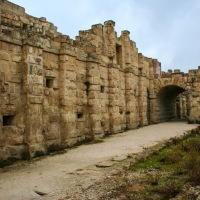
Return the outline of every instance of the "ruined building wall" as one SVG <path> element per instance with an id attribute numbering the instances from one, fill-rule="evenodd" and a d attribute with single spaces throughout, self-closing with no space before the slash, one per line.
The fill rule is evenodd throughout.
<path id="1" fill-rule="evenodd" d="M 9 158 L 24 158 L 36 156 L 75 145 L 83 141 L 101 138 L 109 134 L 113 134 L 153 123 L 159 122 L 157 95 L 159 88 L 155 80 L 161 80 L 161 64 L 155 59 L 148 58 L 138 52 L 135 42 L 130 41 L 130 31 L 123 31 L 119 37 L 115 31 L 115 22 L 110 20 L 100 24 L 93 25 L 90 30 L 80 31 L 75 40 L 58 32 L 56 26 L 49 22 L 44 17 L 36 18 L 25 13 L 25 9 L 5 0 L 0 0 L 0 116 L 0 160 L 5 160 Z M 196 120 L 197 114 L 190 110 L 190 111 Z M 192 92 L 188 98 L 195 98 Z M 196 105 L 188 105 L 191 107 Z"/>
<path id="2" fill-rule="evenodd" d="M 200 110 L 200 67 L 197 69 L 193 70 L 189 70 L 188 74 L 183 73 L 179 70 L 174 70 L 174 73 L 170 70 L 166 73 L 163 72 L 161 75 L 161 78 L 155 79 L 153 80 L 154 94 L 155 99 L 154 102 L 155 113 L 154 114 L 154 122 L 160 122 L 177 118 L 187 118 L 190 123 L 200 123 L 200 114 L 199 116 Z"/>

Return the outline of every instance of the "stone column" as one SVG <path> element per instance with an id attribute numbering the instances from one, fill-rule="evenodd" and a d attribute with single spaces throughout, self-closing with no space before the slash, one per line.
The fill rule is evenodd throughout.
<path id="1" fill-rule="evenodd" d="M 137 95 L 137 82 L 136 71 L 138 70 L 134 69 L 138 66 L 134 66 L 132 63 L 131 55 L 133 54 L 133 47 L 131 46 L 130 35 L 129 37 L 130 33 L 129 31 L 122 31 L 121 39 L 122 41 L 123 46 L 124 64 L 125 88 L 126 111 L 126 123 L 127 129 L 132 129 L 137 127 L 139 122 L 138 123 L 139 115 L 137 101 L 136 97 Z"/>
<path id="2" fill-rule="evenodd" d="M 104 51 L 106 51 L 106 55 L 107 55 L 111 62 L 113 62 L 116 54 L 116 47 L 115 36 L 116 38 L 115 34 L 114 25 L 115 27 L 115 22 L 111 20 L 107 20 L 109 21 L 104 22 L 105 27 L 104 28 L 105 36 L 104 40 L 106 45 L 104 46 L 106 50 Z"/>
<path id="3" fill-rule="evenodd" d="M 100 89 L 100 74 L 99 63 L 98 59 L 93 56 L 87 58 L 87 75 L 86 90 L 88 98 L 88 104 L 89 114 L 91 133 L 91 137 L 97 139 L 102 137 L 103 135 L 102 129 L 101 126 L 101 108 Z"/>
<path id="4" fill-rule="evenodd" d="M 110 63 L 108 66 L 108 71 L 109 89 L 109 104 L 110 122 L 110 133 L 117 133 L 121 131 L 120 117 L 119 108 L 119 96 L 120 92 L 119 83 L 120 83 L 119 78 L 120 73 L 119 69 L 119 65 Z"/>
<path id="5" fill-rule="evenodd" d="M 154 123 L 155 119 L 154 121 L 155 111 L 155 102 L 154 85 L 154 68 L 153 61 L 150 57 L 148 60 L 149 66 L 149 80 L 148 87 L 147 100 L 149 105 L 148 106 L 147 116 L 148 120 L 148 124 L 150 124 Z"/>
<path id="6" fill-rule="evenodd" d="M 188 114 L 189 114 L 188 118 L 189 122 L 193 123 L 200 122 L 200 114 L 199 116 L 200 110 L 200 68 L 199 66 L 198 70 L 189 70 L 189 76 L 187 82 L 188 80 L 187 88 L 189 92 L 188 93 Z"/>
<path id="7" fill-rule="evenodd" d="M 24 112 L 25 134 L 26 136 L 25 143 L 29 144 L 30 156 L 37 156 L 46 152 L 45 141 L 45 128 L 43 124 L 43 96 L 44 98 L 43 91 L 43 60 L 42 53 L 43 55 L 43 50 L 37 47 L 32 47 L 27 44 L 23 46 L 23 59 L 22 63 L 23 67 L 23 90 Z"/>
<path id="8" fill-rule="evenodd" d="M 119 106 L 119 99 L 120 89 L 119 85 L 120 83 L 119 79 L 120 75 L 119 67 L 120 67 L 116 62 L 116 41 L 115 43 L 116 37 L 114 28 L 115 24 L 116 23 L 110 20 L 104 23 L 105 27 L 105 40 L 107 45 L 105 47 L 107 50 L 107 55 L 110 61 L 108 65 L 108 73 L 109 101 L 109 105 L 110 125 L 110 132 L 111 134 L 116 133 L 121 131 L 120 119 Z"/>
<path id="9" fill-rule="evenodd" d="M 141 54 L 139 54 L 139 111 L 140 121 L 140 125 L 143 126 L 148 124 L 147 119 L 147 96 L 146 77 L 145 69 L 146 65 L 146 62 L 143 55 Z"/>
<path id="10" fill-rule="evenodd" d="M 76 91 L 77 87 L 75 82 L 76 80 L 76 73 L 74 70 L 76 66 L 75 61 L 76 61 L 76 57 L 64 47 L 60 50 L 59 65 L 60 65 L 59 80 L 59 86 L 60 92 L 59 96 L 60 102 L 60 113 L 61 117 L 60 124 L 61 144 L 62 148 L 69 147 L 73 145 L 77 142 L 76 133 L 76 121 L 78 114 L 77 112 L 76 114 Z"/>

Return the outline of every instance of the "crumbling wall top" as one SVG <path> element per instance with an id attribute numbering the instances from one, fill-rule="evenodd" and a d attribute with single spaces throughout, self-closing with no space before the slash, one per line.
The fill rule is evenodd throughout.
<path id="1" fill-rule="evenodd" d="M 25 15 L 25 9 L 22 7 L 8 1 L 4 0 L 0 0 L 1 7 L 0 9 L 2 10 L 6 10 L 17 14 L 24 15 Z"/>

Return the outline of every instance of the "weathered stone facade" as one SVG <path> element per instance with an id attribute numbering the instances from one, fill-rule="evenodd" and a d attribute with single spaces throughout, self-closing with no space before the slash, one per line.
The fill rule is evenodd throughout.
<path id="1" fill-rule="evenodd" d="M 25 9 L 5 0 L 0 0 L 0 130 L 0 160 L 5 160 L 9 158 L 21 158 L 29 156 L 33 157 L 39 153 L 69 147 L 86 140 L 90 140 L 112 134 L 121 132 L 127 129 L 133 129 L 137 127 L 168 120 L 175 118 L 187 118 L 192 122 L 200 122 L 200 68 L 196 70 L 190 70 L 188 74 L 184 74 L 177 70 L 166 73 L 161 73 L 161 64 L 155 59 L 148 58 L 138 52 L 135 42 L 130 40 L 129 31 L 122 31 L 121 36 L 117 37 L 115 30 L 115 22 L 109 20 L 102 24 L 93 25 L 90 30 L 79 32 L 79 36 L 74 40 L 58 32 L 55 26 L 44 18 L 36 18 L 25 13 Z M 181 92 L 181 96 L 177 97 Z"/>

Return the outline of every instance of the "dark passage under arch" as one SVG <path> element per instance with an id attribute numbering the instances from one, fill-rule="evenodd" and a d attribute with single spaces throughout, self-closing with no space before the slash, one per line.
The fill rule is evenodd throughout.
<path id="1" fill-rule="evenodd" d="M 161 89 L 158 93 L 157 95 L 158 105 L 158 115 L 159 121 L 166 121 L 171 120 L 177 118 L 177 116 L 180 116 L 180 114 L 176 112 L 180 112 L 179 107 L 177 110 L 177 99 L 178 95 L 185 91 L 186 90 L 178 86 L 174 85 L 170 85 L 162 88 Z"/>

